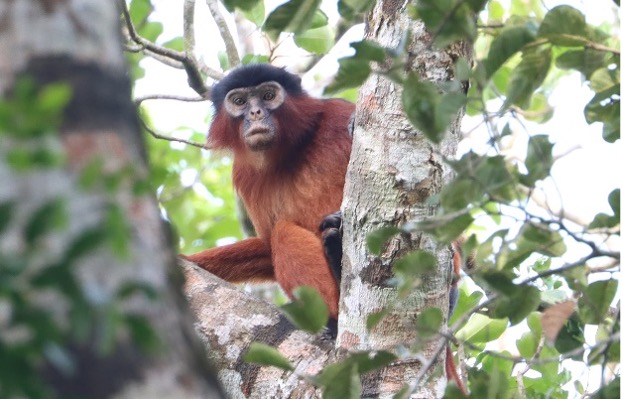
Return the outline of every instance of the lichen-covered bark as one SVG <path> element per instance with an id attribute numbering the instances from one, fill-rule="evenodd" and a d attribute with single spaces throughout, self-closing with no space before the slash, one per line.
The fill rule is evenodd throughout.
<path id="1" fill-rule="evenodd" d="M 50 200 L 60 200 L 68 214 L 67 227 L 40 236 L 36 250 L 27 258 L 33 263 L 26 275 L 35 275 L 49 264 L 61 260 L 68 249 L 88 231 L 104 226 L 112 205 L 122 214 L 128 237 L 126 256 L 105 244 L 84 255 L 72 266 L 80 288 L 92 303 L 111 304 L 123 286 L 130 282 L 155 290 L 157 296 L 154 300 L 139 292 L 118 302 L 119 312 L 135 314 L 147 319 L 162 343 L 162 349 L 152 354 L 145 353 L 127 332 L 116 332 L 111 350 L 105 354 L 97 350 L 97 334 L 87 341 L 69 340 L 62 347 L 69 352 L 76 371 L 64 375 L 42 359 L 41 370 L 56 397 L 102 398 L 107 397 L 197 398 L 220 397 L 221 393 L 206 364 L 205 355 L 192 329 L 192 322 L 181 293 L 181 275 L 176 270 L 173 251 L 155 199 L 151 193 L 136 193 L 133 187 L 137 180 L 146 180 L 146 160 L 135 112 L 130 96 L 130 86 L 120 44 L 118 21 L 119 15 L 113 2 L 95 2 L 88 0 L 46 1 L 0 1 L 0 94 L 9 98 L 13 97 L 15 82 L 20 77 L 29 77 L 39 88 L 54 82 L 66 83 L 71 90 L 72 100 L 63 115 L 60 132 L 30 139 L 15 133 L 1 133 L 0 140 L 0 202 L 12 202 L 17 206 L 14 216 L 0 238 L 0 253 L 3 257 L 18 256 L 28 250 L 23 229 L 35 210 Z M 67 295 L 52 287 L 46 292 L 24 288 L 25 298 L 47 308 L 62 327 L 68 324 L 72 310 Z M 65 160 L 63 164 L 16 171 L 6 161 L 14 150 L 33 150 L 42 145 Z M 80 181 L 84 168 L 97 160 L 101 161 L 101 169 L 89 187 Z M 125 172 L 116 188 L 108 189 L 98 180 Z"/>
<path id="2" fill-rule="evenodd" d="M 457 116 L 444 141 L 438 146 L 433 145 L 408 122 L 401 105 L 401 89 L 383 77 L 372 75 L 360 89 L 356 115 L 352 155 L 348 171 L 342 210 L 344 214 L 344 261 L 339 326 L 338 345 L 349 350 L 391 349 L 399 345 L 407 345 L 418 338 L 414 327 L 415 319 L 422 310 L 429 307 L 438 307 L 446 313 L 448 309 L 449 272 L 451 252 L 447 245 L 441 245 L 425 234 L 415 233 L 395 237 L 386 245 L 380 257 L 372 256 L 366 248 L 366 235 L 382 226 L 396 226 L 430 217 L 435 211 L 426 201 L 428 197 L 439 192 L 452 175 L 442 159 L 455 153 L 458 141 L 460 116 Z M 421 22 L 411 20 L 406 13 L 407 0 L 380 0 L 369 15 L 366 27 L 366 38 L 377 42 L 386 47 L 396 47 L 409 29 L 413 40 L 408 46 L 410 56 L 406 71 L 417 71 L 421 77 L 437 82 L 451 79 L 454 58 L 463 51 L 459 48 L 444 50 L 428 48 L 431 38 Z M 397 298 L 396 290 L 385 283 L 392 275 L 391 269 L 395 261 L 409 251 L 423 249 L 436 254 L 439 264 L 437 272 L 427 277 L 421 286 L 407 298 L 394 306 L 388 316 L 369 332 L 366 328 L 366 320 L 369 314 L 379 311 Z M 417 379 L 422 360 L 429 359 L 441 340 L 427 344 L 419 358 L 401 362 L 391 366 L 372 377 L 367 377 L 364 386 L 364 396 L 389 397 L 405 384 L 412 383 Z M 441 370 L 430 374 L 412 397 L 432 398 L 442 397 L 446 381 Z M 443 367 L 443 353 L 437 363 Z"/>
<path id="3" fill-rule="evenodd" d="M 195 327 L 207 347 L 212 361 L 218 372 L 218 377 L 230 398 L 320 398 L 320 390 L 302 379 L 303 375 L 310 376 L 315 375 L 334 359 L 333 350 L 334 343 L 319 336 L 315 336 L 296 329 L 278 310 L 275 306 L 245 293 L 239 288 L 218 278 L 187 261 L 182 260 L 178 263 L 183 268 L 186 279 L 185 294 L 197 319 Z M 294 373 L 275 368 L 246 363 L 243 358 L 250 345 L 253 341 L 265 343 L 274 347 L 294 365 Z"/>

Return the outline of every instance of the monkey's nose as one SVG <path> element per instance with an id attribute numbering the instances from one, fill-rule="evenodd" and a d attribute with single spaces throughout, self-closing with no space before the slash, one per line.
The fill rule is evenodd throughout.
<path id="1" fill-rule="evenodd" d="M 259 120 L 263 118 L 263 112 L 261 108 L 254 108 L 250 110 L 250 116 L 252 120 Z"/>

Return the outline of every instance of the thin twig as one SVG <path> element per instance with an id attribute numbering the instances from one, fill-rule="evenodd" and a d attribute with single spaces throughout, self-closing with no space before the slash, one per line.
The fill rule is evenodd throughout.
<path id="1" fill-rule="evenodd" d="M 157 94 L 151 94 L 153 95 L 148 95 L 136 97 L 134 101 L 137 106 L 140 106 L 141 103 L 147 100 L 175 100 L 185 102 L 201 102 L 209 100 L 202 97 L 190 97 L 177 95 Z"/>
<path id="2" fill-rule="evenodd" d="M 198 143 L 193 141 L 177 138 L 157 133 L 152 129 L 141 119 L 140 121 L 145 130 L 153 136 L 154 138 L 159 139 L 184 143 L 193 146 L 210 151 L 210 147 L 205 144 Z"/>
<path id="3" fill-rule="evenodd" d="M 218 2 L 215 0 L 206 0 L 206 3 L 217 26 L 224 43 L 230 67 L 234 67 L 240 65 L 240 59 L 234 39 L 220 11 Z"/>

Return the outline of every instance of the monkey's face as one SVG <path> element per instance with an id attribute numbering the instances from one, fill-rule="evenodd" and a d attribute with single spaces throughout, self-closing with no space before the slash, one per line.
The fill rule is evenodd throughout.
<path id="1" fill-rule="evenodd" d="M 254 87 L 237 88 L 230 91 L 226 94 L 224 106 L 228 114 L 233 118 L 237 120 L 241 120 L 240 127 L 240 134 L 244 142 L 251 151 L 262 151 L 270 148 L 274 142 L 277 134 L 276 122 L 272 114 L 276 110 L 284 103 L 286 95 L 285 91 L 279 83 L 271 81 L 266 82 Z"/>

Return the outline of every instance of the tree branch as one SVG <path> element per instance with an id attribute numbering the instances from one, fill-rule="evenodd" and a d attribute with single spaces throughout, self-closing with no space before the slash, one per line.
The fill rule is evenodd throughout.
<path id="1" fill-rule="evenodd" d="M 211 149 L 205 144 L 203 144 L 192 141 L 174 137 L 161 134 L 157 133 L 152 129 L 141 119 L 139 119 L 141 124 L 146 131 L 155 138 L 163 140 L 179 142 L 183 143 L 200 148 L 208 150 Z"/>
<path id="2" fill-rule="evenodd" d="M 137 44 L 143 47 L 147 53 L 147 50 L 162 57 L 181 63 L 187 74 L 189 86 L 200 95 L 204 96 L 209 90 L 206 86 L 201 76 L 201 72 L 193 55 L 189 55 L 161 46 L 155 44 L 141 37 L 137 32 L 132 22 L 126 2 L 123 0 L 117 0 L 124 18 L 130 39 Z M 168 61 L 156 57 L 156 59 L 166 64 L 170 65 Z"/>
<path id="3" fill-rule="evenodd" d="M 195 0 L 184 0 L 183 11 L 183 26 L 184 48 L 187 56 L 190 55 L 194 55 L 195 42 L 194 29 L 194 22 Z"/>
<path id="4" fill-rule="evenodd" d="M 224 18 L 220 11 L 218 3 L 216 0 L 206 0 L 206 3 L 217 26 L 226 48 L 226 51 L 230 67 L 234 67 L 240 65 L 240 60 L 233 36 L 231 34 Z"/>
<path id="5" fill-rule="evenodd" d="M 217 368 L 219 377 L 224 384 L 224 389 L 236 392 L 230 397 L 264 398 L 320 398 L 320 390 L 308 383 L 302 382 L 303 378 L 315 375 L 334 360 L 332 343 L 294 328 L 275 306 L 255 298 L 235 286 L 216 277 L 186 260 L 178 259 L 178 265 L 182 270 L 186 279 L 184 293 L 197 320 L 195 328 L 209 351 L 211 360 Z M 262 342 L 277 348 L 295 367 L 294 373 L 273 367 L 260 366 L 244 362 L 244 355 L 252 342 Z"/>

